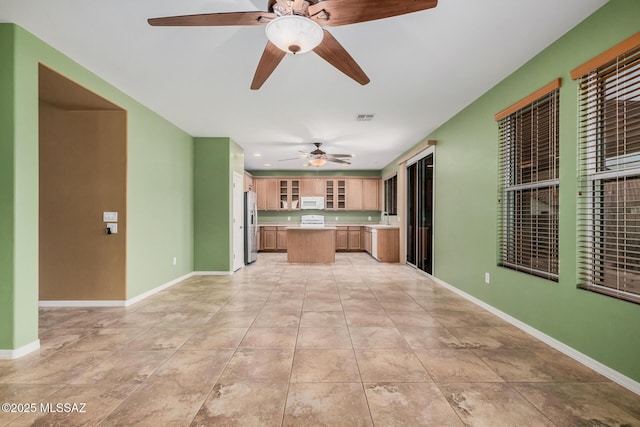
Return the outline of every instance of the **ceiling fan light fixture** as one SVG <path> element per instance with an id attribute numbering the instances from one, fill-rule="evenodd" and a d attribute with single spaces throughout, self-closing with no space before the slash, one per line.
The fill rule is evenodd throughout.
<path id="1" fill-rule="evenodd" d="M 319 167 L 324 165 L 326 164 L 326 160 L 322 158 L 315 158 L 309 160 L 309 164 L 310 164 L 313 166 Z"/>
<path id="2" fill-rule="evenodd" d="M 287 15 L 276 18 L 267 24 L 265 30 L 268 40 L 284 52 L 295 54 L 305 53 L 317 47 L 322 41 L 324 36 L 324 32 L 320 26 L 312 20 L 303 16 L 293 15 Z"/>

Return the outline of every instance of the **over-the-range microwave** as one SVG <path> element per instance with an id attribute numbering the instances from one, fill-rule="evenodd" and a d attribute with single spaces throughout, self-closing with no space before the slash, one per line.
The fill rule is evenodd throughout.
<path id="1" fill-rule="evenodd" d="M 312 197 L 306 196 L 308 197 L 300 197 L 300 209 L 307 209 L 322 210 L 325 208 L 324 197 L 320 196 L 316 196 Z"/>

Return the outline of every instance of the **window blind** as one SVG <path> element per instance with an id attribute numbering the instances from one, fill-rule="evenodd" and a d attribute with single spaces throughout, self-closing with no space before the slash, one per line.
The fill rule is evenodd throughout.
<path id="1" fill-rule="evenodd" d="M 579 136 L 580 144 L 579 157 L 581 185 L 578 204 L 580 263 L 579 286 L 589 290 L 640 303 L 640 40 L 635 46 L 579 76 Z"/>
<path id="2" fill-rule="evenodd" d="M 500 206 L 498 246 L 499 250 L 498 259 L 501 266 L 556 281 L 558 280 L 558 198 L 559 174 L 559 79 L 534 94 L 535 100 L 516 103 L 518 110 L 498 113 L 500 142 L 499 157 L 499 173 L 500 179 L 498 200 Z"/>

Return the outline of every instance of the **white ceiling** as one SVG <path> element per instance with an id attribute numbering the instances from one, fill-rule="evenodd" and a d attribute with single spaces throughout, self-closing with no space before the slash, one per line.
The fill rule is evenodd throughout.
<path id="1" fill-rule="evenodd" d="M 145 20 L 151 17 L 233 11 L 266 10 L 268 0 L 0 0 L 0 22 L 15 22 L 193 136 L 227 136 L 245 148 L 245 169 L 281 169 L 303 169 L 301 160 L 282 162 L 278 159 L 297 157 L 299 150 L 312 151 L 311 141 L 324 142 L 323 149 L 330 153 L 352 153 L 356 155 L 349 169 L 380 169 L 420 140 L 604 4 L 601 0 L 440 0 L 437 8 L 398 17 L 328 29 L 370 77 L 371 83 L 361 87 L 313 53 L 286 57 L 259 91 L 249 89 L 258 61 L 267 42 L 263 27 L 150 27 Z M 376 114 L 372 122 L 355 121 L 356 114 Z M 323 169 L 345 169 L 328 163 Z"/>

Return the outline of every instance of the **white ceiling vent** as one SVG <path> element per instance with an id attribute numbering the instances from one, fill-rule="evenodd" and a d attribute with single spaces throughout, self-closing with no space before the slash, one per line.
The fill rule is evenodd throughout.
<path id="1" fill-rule="evenodd" d="M 356 121 L 372 121 L 373 117 L 374 119 L 375 114 L 357 114 L 355 118 Z"/>

